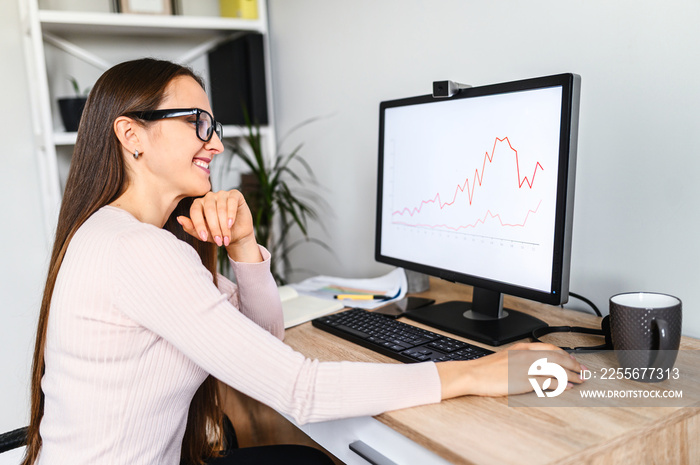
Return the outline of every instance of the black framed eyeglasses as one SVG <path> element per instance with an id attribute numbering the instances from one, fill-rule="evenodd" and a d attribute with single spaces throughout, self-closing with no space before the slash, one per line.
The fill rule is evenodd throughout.
<path id="1" fill-rule="evenodd" d="M 209 142 L 215 130 L 219 139 L 223 139 L 223 128 L 221 123 L 217 122 L 209 112 L 198 108 L 184 108 L 180 109 L 162 109 L 131 113 L 136 117 L 148 121 L 153 121 L 162 119 L 180 117 L 185 116 L 196 115 L 196 120 L 195 125 L 197 137 L 204 142 Z"/>

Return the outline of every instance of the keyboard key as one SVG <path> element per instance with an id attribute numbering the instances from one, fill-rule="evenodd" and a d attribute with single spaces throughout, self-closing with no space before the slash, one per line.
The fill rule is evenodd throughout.
<path id="1" fill-rule="evenodd" d="M 369 337 L 369 335 L 361 331 L 355 329 L 351 327 L 344 325 L 337 325 L 336 328 L 342 331 L 344 331 L 354 335 L 362 338 L 365 339 Z"/>

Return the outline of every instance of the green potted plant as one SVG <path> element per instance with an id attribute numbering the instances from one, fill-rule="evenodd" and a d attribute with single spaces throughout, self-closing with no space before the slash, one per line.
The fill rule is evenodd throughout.
<path id="1" fill-rule="evenodd" d="M 288 253 L 303 242 L 313 242 L 330 251 L 325 243 L 309 236 L 308 227 L 311 221 L 318 219 L 318 207 L 322 205 L 322 200 L 317 193 L 319 187 L 310 165 L 299 155 L 303 144 L 299 144 L 290 153 L 279 153 L 271 160 L 264 152 L 259 124 L 252 124 L 245 111 L 246 133 L 244 137 L 227 144 L 231 151 L 231 161 L 237 157 L 243 161 L 249 171 L 242 174 L 240 188 L 251 210 L 257 240 L 271 252 L 273 262 L 270 266 L 278 284 L 285 284 L 285 273 L 292 270 Z M 228 272 L 228 260 L 224 249 L 220 249 L 219 262 L 220 271 L 225 274 Z M 289 244 L 289 235 L 297 227 L 303 238 Z M 294 130 L 315 120 L 314 117 L 297 126 Z M 302 186 L 315 186 L 316 190 L 307 189 Z"/>
<path id="2" fill-rule="evenodd" d="M 71 76 L 69 80 L 74 91 L 74 96 L 70 97 L 59 98 L 58 101 L 61 118 L 65 129 L 68 132 L 73 132 L 77 131 L 82 114 L 87 98 L 90 89 L 88 88 L 81 92 L 77 79 Z"/>

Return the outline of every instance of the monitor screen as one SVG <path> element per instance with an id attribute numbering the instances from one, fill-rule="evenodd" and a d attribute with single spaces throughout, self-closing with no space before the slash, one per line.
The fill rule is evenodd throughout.
<path id="1" fill-rule="evenodd" d="M 451 98 L 435 98 L 431 95 L 381 102 L 380 107 L 380 125 L 376 251 L 376 260 L 446 279 L 475 286 L 475 296 L 496 302 L 476 309 L 462 305 L 455 311 L 461 317 L 450 323 L 423 321 L 458 334 L 468 311 L 484 313 L 475 318 L 495 319 L 491 326 L 502 327 L 508 320 L 502 309 L 502 293 L 554 304 L 567 301 L 580 78 L 572 73 L 460 90 Z M 437 307 L 424 309 L 418 313 L 435 316 L 441 310 Z M 520 321 L 509 325 L 523 326 L 517 335 L 532 330 Z M 496 345 L 497 337 L 484 336 L 482 341 Z M 481 327 L 479 333 L 489 330 Z"/>

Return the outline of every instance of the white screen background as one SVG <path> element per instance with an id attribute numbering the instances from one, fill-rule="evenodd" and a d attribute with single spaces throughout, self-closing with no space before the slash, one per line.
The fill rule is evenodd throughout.
<path id="1" fill-rule="evenodd" d="M 386 256 L 547 292 L 551 290 L 552 269 L 562 90 L 561 86 L 503 94 L 390 108 L 385 110 L 381 254 Z"/>

